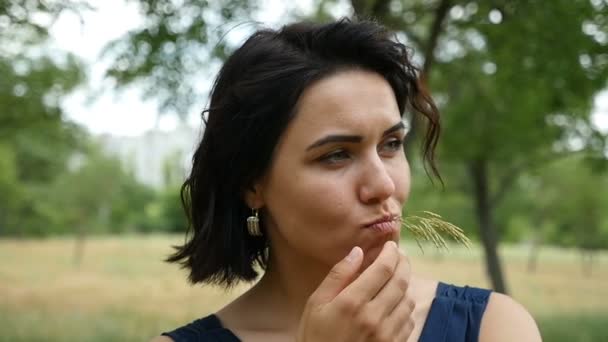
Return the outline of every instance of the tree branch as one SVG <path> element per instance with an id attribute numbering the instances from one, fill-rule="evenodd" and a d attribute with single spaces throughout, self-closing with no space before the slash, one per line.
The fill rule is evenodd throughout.
<path id="1" fill-rule="evenodd" d="M 372 15 L 375 17 L 384 17 L 388 14 L 390 13 L 389 4 L 390 6 L 390 0 L 376 0 L 372 7 Z"/>
<path id="2" fill-rule="evenodd" d="M 360 17 L 364 17 L 370 13 L 368 13 L 368 8 L 370 8 L 369 3 L 370 0 L 351 0 L 351 4 L 353 8 L 355 14 Z"/>
<path id="3" fill-rule="evenodd" d="M 568 153 L 550 153 L 541 157 L 532 157 L 517 164 L 512 166 L 500 180 L 496 191 L 490 199 L 491 206 L 497 206 L 512 187 L 512 186 L 517 179 L 525 170 L 529 170 L 545 164 L 552 163 L 562 158 L 569 157 L 578 152 L 572 152 Z"/>
<path id="4" fill-rule="evenodd" d="M 410 30 L 403 28 L 399 29 L 407 36 L 408 40 L 410 40 L 415 44 L 416 48 L 421 49 L 423 48 L 423 41 L 421 37 L 415 34 Z"/>
<path id="5" fill-rule="evenodd" d="M 356 15 L 360 17 L 370 17 L 378 19 L 383 22 L 386 17 L 390 12 L 389 10 L 390 0 L 351 0 L 351 4 Z"/>
<path id="6" fill-rule="evenodd" d="M 431 31 L 427 42 L 424 47 L 424 65 L 423 65 L 421 78 L 424 84 L 426 85 L 429 72 L 435 59 L 434 56 L 434 51 L 438 43 L 438 39 L 442 31 L 444 22 L 451 7 L 451 0 L 441 0 L 435 11 L 435 16 L 431 27 Z"/>

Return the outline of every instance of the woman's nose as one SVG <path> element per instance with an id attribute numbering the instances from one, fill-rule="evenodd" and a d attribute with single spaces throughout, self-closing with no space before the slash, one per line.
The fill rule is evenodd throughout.
<path id="1" fill-rule="evenodd" d="M 390 174 L 386 164 L 379 155 L 376 156 L 367 161 L 362 168 L 359 192 L 360 200 L 364 203 L 373 204 L 382 202 L 391 196 L 395 190 L 395 184 Z"/>

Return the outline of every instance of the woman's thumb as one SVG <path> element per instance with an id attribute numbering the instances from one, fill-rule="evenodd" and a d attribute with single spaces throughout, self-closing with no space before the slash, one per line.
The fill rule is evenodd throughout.
<path id="1" fill-rule="evenodd" d="M 353 281 L 361 265 L 363 258 L 363 251 L 359 246 L 355 246 L 346 257 L 332 267 L 332 268 L 311 297 L 319 304 L 327 303 L 332 300 L 347 286 Z"/>

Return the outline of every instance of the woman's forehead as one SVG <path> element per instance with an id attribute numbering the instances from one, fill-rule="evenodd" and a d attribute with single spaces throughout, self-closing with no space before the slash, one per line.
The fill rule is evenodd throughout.
<path id="1" fill-rule="evenodd" d="M 401 119 L 394 93 L 388 82 L 380 75 L 373 72 L 361 70 L 350 70 L 338 73 L 316 82 L 305 90 L 299 100 L 293 125 L 309 129 L 346 128 L 350 126 L 371 125 L 376 124 L 392 126 Z"/>

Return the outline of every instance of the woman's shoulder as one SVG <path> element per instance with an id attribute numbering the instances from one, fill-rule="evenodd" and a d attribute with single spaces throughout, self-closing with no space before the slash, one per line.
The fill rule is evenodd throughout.
<path id="1" fill-rule="evenodd" d="M 481 287 L 451 284 L 440 281 L 426 282 L 435 291 L 432 305 L 429 311 L 420 341 L 431 341 L 442 340 L 442 336 L 450 336 L 450 341 L 478 341 L 482 342 L 489 341 L 495 342 L 510 341 L 535 342 L 541 340 L 535 321 L 525 308 L 509 296 Z"/>
<path id="2" fill-rule="evenodd" d="M 542 340 L 536 322 L 525 307 L 509 296 L 496 292 L 492 292 L 487 305 L 481 324 L 479 341 L 494 341 L 498 342 L 505 341 L 511 341 L 534 342 Z"/>
<path id="3" fill-rule="evenodd" d="M 439 282 L 437 287 L 436 296 L 447 301 L 457 301 L 467 309 L 469 318 L 475 321 L 468 323 L 479 327 L 479 342 L 491 341 L 493 342 L 510 341 L 535 342 L 541 340 L 540 334 L 535 321 L 525 307 L 510 296 L 480 287 L 468 286 L 460 286 Z"/>

